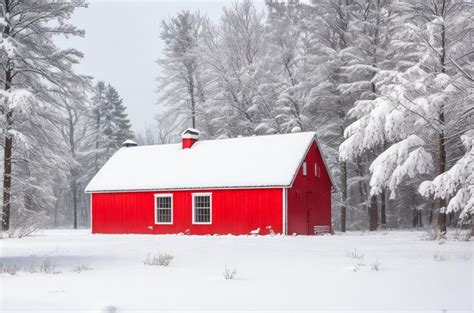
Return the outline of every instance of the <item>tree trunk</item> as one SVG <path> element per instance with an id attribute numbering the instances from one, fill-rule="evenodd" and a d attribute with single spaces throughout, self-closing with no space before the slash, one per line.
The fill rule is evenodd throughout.
<path id="1" fill-rule="evenodd" d="M 77 221 L 78 212 L 77 185 L 77 179 L 79 170 L 74 164 L 70 171 L 71 179 L 71 186 L 73 205 L 73 225 L 74 229 L 77 229 L 78 222 Z M 75 154 L 76 147 L 74 122 L 73 113 L 68 108 L 69 121 L 68 119 L 69 125 L 69 143 L 70 147 L 71 155 L 74 161 L 76 161 L 76 152 Z M 96 121 L 100 122 L 100 118 Z"/>
<path id="2" fill-rule="evenodd" d="M 347 194 L 347 163 L 344 161 L 340 163 L 341 169 L 341 191 L 342 195 L 341 216 L 341 231 L 344 232 L 346 231 L 346 214 L 347 206 L 346 208 Z"/>
<path id="3" fill-rule="evenodd" d="M 370 198 L 369 213 L 369 229 L 370 231 L 374 231 L 377 230 L 378 222 L 378 216 L 377 201 L 377 197 L 376 195 L 372 195 Z"/>
<path id="4" fill-rule="evenodd" d="M 192 124 L 192 128 L 196 128 L 196 121 L 195 102 L 195 90 L 194 83 L 193 72 L 189 73 L 189 82 L 188 91 L 190 96 L 191 106 L 191 114 Z"/>
<path id="5" fill-rule="evenodd" d="M 36 211 L 38 210 L 34 205 L 33 197 L 34 189 L 29 185 L 27 185 L 23 187 L 24 208 L 29 211 Z M 31 178 L 31 174 L 30 167 L 28 159 L 30 157 L 28 153 L 25 154 L 24 167 L 24 171 L 26 180 L 30 180 Z"/>
<path id="6" fill-rule="evenodd" d="M 11 204 L 12 168 L 12 161 L 13 139 L 9 131 L 11 127 L 12 123 L 12 113 L 9 107 L 5 105 L 6 125 L 6 130 L 4 138 L 4 162 L 3 185 L 3 207 L 2 226 L 2 230 L 8 230 L 10 226 Z M 12 79 L 12 70 L 8 69 L 5 73 L 5 84 L 4 88 L 7 92 L 11 87 Z"/>
<path id="7" fill-rule="evenodd" d="M 76 182 L 75 178 L 73 178 L 71 186 L 73 203 L 73 228 L 76 229 L 77 229 L 78 224 L 77 221 L 77 193 Z"/>
<path id="8" fill-rule="evenodd" d="M 94 174 L 98 172 L 99 168 L 99 159 L 98 152 L 100 145 L 99 141 L 100 141 L 101 122 L 100 115 L 101 114 L 97 113 L 96 120 L 96 131 L 95 154 L 95 160 L 94 162 L 95 172 Z"/>
<path id="9" fill-rule="evenodd" d="M 430 228 L 433 224 L 433 206 L 431 206 L 429 214 L 429 222 Z"/>
<path id="10" fill-rule="evenodd" d="M 446 156 L 445 135 L 443 129 L 438 135 L 438 176 L 446 171 Z M 439 210 L 437 223 L 441 235 L 446 234 L 446 213 L 447 199 L 439 199 Z M 441 43 L 441 54 L 440 56 L 441 72 L 444 73 L 446 72 L 445 64 L 446 40 L 445 41 L 446 32 L 444 24 L 442 22 Z M 443 128 L 445 123 L 444 109 L 441 105 L 440 112 L 438 118 L 441 128 Z M 442 14 L 444 14 L 445 5 L 445 1 L 443 1 L 442 8 Z"/>
<path id="11" fill-rule="evenodd" d="M 446 152 L 444 132 L 440 132 L 438 138 L 438 175 L 444 173 L 446 169 Z M 439 199 L 439 210 L 437 222 L 440 233 L 442 234 L 446 233 L 446 212 L 445 212 L 447 204 L 447 199 Z M 439 113 L 439 119 L 442 124 L 444 124 L 444 113 Z"/>
<path id="12" fill-rule="evenodd" d="M 367 189 L 367 185 L 365 181 L 363 180 L 358 180 L 358 189 L 360 198 L 358 200 L 359 205 L 360 203 L 364 202 L 367 197 L 368 192 Z M 358 176 L 361 177 L 365 176 L 364 170 L 361 157 L 359 155 L 356 159 L 355 169 Z"/>
<path id="13" fill-rule="evenodd" d="M 56 199 L 54 207 L 54 223 L 54 227 L 57 227 L 58 223 L 58 213 L 60 201 L 60 195 L 61 195 L 60 191 L 58 191 L 56 197 Z M 55 192 L 56 194 L 56 191 Z"/>
<path id="14" fill-rule="evenodd" d="M 471 236 L 474 236 L 474 216 L 471 215 Z"/>
<path id="15" fill-rule="evenodd" d="M 418 228 L 423 227 L 422 212 L 422 211 L 418 206 L 417 195 L 416 193 L 412 193 L 412 206 L 414 210 L 414 215 L 413 226 L 414 228 Z"/>
<path id="16" fill-rule="evenodd" d="M 386 192 L 385 188 L 383 188 L 380 196 L 381 198 L 381 227 L 385 229 L 386 227 Z"/>
<path id="17" fill-rule="evenodd" d="M 12 113 L 7 105 L 5 105 L 4 112 L 6 119 L 6 124 L 4 140 L 4 161 L 3 184 L 3 198 L 2 230 L 8 230 L 10 226 L 11 204 L 11 187 L 12 165 L 11 158 L 12 160 L 13 139 L 9 132 L 12 123 L 11 119 L 12 117 Z M 9 58 L 5 63 L 6 67 L 5 74 L 5 79 L 4 90 L 7 91 L 11 88 L 13 74 Z M 3 11 L 5 17 L 10 14 L 10 0 L 5 0 L 4 2 Z M 10 27 L 9 23 L 6 23 L 3 29 L 3 37 L 6 38 L 10 36 Z"/>
<path id="18" fill-rule="evenodd" d="M 413 220 L 413 228 L 418 228 L 423 227 L 422 216 L 422 211 L 415 207 L 414 206 L 414 210 L 413 215 L 414 213 Z"/>
<path id="19" fill-rule="evenodd" d="M 10 223 L 11 203 L 11 186 L 12 164 L 11 160 L 12 154 L 12 140 L 11 136 L 7 134 L 4 138 L 4 164 L 3 187 L 3 207 L 2 226 L 2 230 L 9 230 Z"/>

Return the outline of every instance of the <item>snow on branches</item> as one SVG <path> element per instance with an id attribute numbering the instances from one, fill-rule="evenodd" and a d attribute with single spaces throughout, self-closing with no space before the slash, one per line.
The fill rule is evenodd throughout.
<path id="1" fill-rule="evenodd" d="M 426 197 L 432 195 L 436 198 L 447 199 L 451 198 L 446 208 L 442 208 L 447 213 L 461 211 L 461 218 L 474 214 L 474 130 L 460 137 L 466 151 L 465 155 L 457 161 L 451 169 L 439 175 L 431 181 L 426 181 L 421 184 L 419 188 L 419 193 Z"/>
<path id="2" fill-rule="evenodd" d="M 2 99 L 1 103 L 6 104 L 6 109 L 16 109 L 22 111 L 27 111 L 29 106 L 34 102 L 35 102 L 35 98 L 31 92 L 25 89 L 15 89 L 11 90 L 0 90 L 0 99 Z"/>
<path id="3" fill-rule="evenodd" d="M 395 198 L 395 189 L 400 183 L 405 175 L 412 178 L 419 174 L 424 174 L 429 172 L 432 167 L 432 157 L 423 149 L 424 141 L 416 135 L 410 135 L 405 139 L 391 146 L 377 157 L 370 166 L 370 170 L 372 174 L 370 182 L 371 190 L 372 195 L 381 193 L 384 187 L 388 187 L 391 192 L 391 198 Z"/>

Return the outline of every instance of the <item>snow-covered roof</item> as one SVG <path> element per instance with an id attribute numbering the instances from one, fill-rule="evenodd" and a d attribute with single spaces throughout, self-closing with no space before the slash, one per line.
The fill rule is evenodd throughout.
<path id="1" fill-rule="evenodd" d="M 135 141 L 128 139 L 124 141 L 121 146 L 123 147 L 127 147 L 136 146 L 138 145 Z"/>
<path id="2" fill-rule="evenodd" d="M 188 128 L 182 133 L 181 138 L 183 139 L 187 138 L 194 139 L 199 139 L 200 133 L 200 131 L 196 129 L 190 128 Z"/>
<path id="3" fill-rule="evenodd" d="M 181 144 L 154 145 L 131 147 L 124 147 L 117 151 L 95 176 L 86 188 L 86 192 L 94 192 L 148 190 L 183 189 L 221 188 L 290 186 L 303 159 L 310 145 L 315 139 L 315 132 L 303 132 L 289 134 L 260 136 L 215 140 L 208 140 L 198 141 L 189 149 L 183 149 Z"/>

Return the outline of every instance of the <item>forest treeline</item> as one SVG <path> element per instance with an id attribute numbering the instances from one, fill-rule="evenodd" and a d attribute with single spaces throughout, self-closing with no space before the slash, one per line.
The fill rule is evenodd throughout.
<path id="1" fill-rule="evenodd" d="M 266 1 L 265 9 L 260 11 L 248 0 L 227 3 L 218 19 L 212 20 L 199 12 L 184 11 L 162 22 L 159 36 L 166 46 L 156 68 L 159 75 L 157 87 L 161 112 L 155 118 L 156 123 L 135 136 L 141 145 L 177 142 L 182 129 L 191 126 L 200 130 L 204 138 L 212 139 L 306 131 L 316 131 L 336 185 L 333 197 L 333 222 L 337 230 L 421 227 L 436 226 L 444 233 L 447 226 L 457 226 L 469 222 L 474 210 L 474 191 L 473 18 L 474 7 L 469 1 L 451 0 L 416 1 L 374 0 Z M 89 226 L 89 200 L 83 193 L 85 185 L 124 140 L 134 138 L 123 101 L 114 86 L 74 72 L 74 67 L 82 57 L 82 53 L 74 49 L 60 49 L 53 40 L 54 36 L 84 36 L 84 32 L 67 23 L 75 9 L 88 6 L 83 0 L 45 1 L 0 0 L 0 54 L 2 87 L 0 93 L 0 120 L 2 139 L 2 227 L 27 232 L 39 226 Z M 150 33 L 150 40 L 155 40 L 156 33 Z"/>
<path id="2" fill-rule="evenodd" d="M 473 37 L 473 4 L 466 1 L 316 0 L 309 2 L 267 0 L 265 12 L 259 12 L 252 1 L 238 1 L 225 7 L 219 20 L 213 21 L 198 12 L 184 11 L 162 23 L 160 35 L 166 46 L 163 57 L 158 62 L 162 71 L 159 81 L 160 102 L 166 110 L 156 117 L 156 125 L 138 137 L 144 143 L 166 143 L 178 140 L 179 132 L 188 125 L 197 128 L 208 138 L 221 138 L 305 131 L 316 131 L 338 187 L 333 198 L 333 220 L 337 230 L 420 227 L 437 224 L 442 233 L 449 227 L 468 222 L 474 209 L 474 178 Z"/>

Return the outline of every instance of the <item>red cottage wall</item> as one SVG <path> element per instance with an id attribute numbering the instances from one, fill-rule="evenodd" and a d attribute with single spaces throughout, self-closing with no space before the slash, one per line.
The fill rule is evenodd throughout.
<path id="1" fill-rule="evenodd" d="M 191 234 L 247 234 L 252 230 L 260 228 L 263 234 L 267 233 L 266 226 L 271 226 L 276 233 L 282 233 L 282 210 L 283 200 L 281 188 L 268 189 L 213 190 L 144 192 L 112 193 L 98 193 L 92 194 L 92 233 L 120 233 L 157 234 L 184 233 L 188 228 Z M 192 192 L 212 192 L 212 225 L 192 225 Z M 173 225 L 154 225 L 154 196 L 158 193 L 173 193 Z"/>
<path id="2" fill-rule="evenodd" d="M 288 198 L 288 234 L 314 234 L 314 225 L 327 225 L 331 226 L 331 181 L 324 165 L 321 153 L 319 152 L 315 142 L 310 148 L 305 158 L 307 166 L 307 175 L 303 177 L 303 166 L 301 165 L 292 187 L 288 189 L 287 200 Z M 320 178 L 315 177 L 315 163 L 319 164 L 321 171 Z"/>

